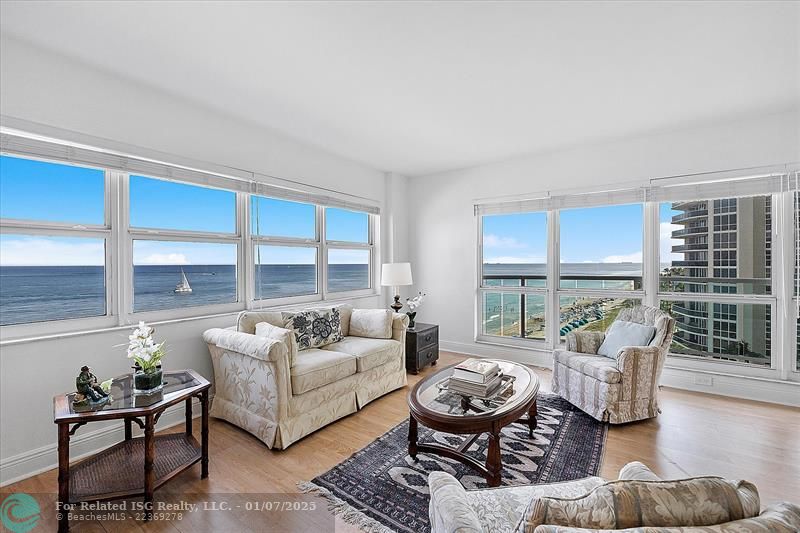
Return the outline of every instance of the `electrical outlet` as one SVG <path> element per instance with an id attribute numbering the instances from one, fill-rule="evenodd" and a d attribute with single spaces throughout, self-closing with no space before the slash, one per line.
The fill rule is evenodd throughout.
<path id="1" fill-rule="evenodd" d="M 695 385 L 713 386 L 713 377 L 709 375 L 695 375 L 694 380 Z"/>

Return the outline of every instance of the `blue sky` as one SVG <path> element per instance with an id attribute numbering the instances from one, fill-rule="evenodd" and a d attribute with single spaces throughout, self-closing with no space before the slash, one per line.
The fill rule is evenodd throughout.
<path id="1" fill-rule="evenodd" d="M 0 161 L 0 217 L 28 220 L 102 225 L 104 221 L 104 172 L 100 170 L 1 156 Z M 235 233 L 235 193 L 137 176 L 130 176 L 131 227 L 230 233 Z M 102 265 L 104 254 L 103 242 L 99 239 L 14 235 L 3 235 L 0 239 L 0 265 Z M 137 241 L 134 246 L 134 264 L 234 264 L 236 259 L 235 247 L 231 245 L 157 241 Z M 315 208 L 311 205 L 266 198 L 253 198 L 253 231 L 258 213 L 260 235 L 315 239 Z M 333 241 L 368 242 L 368 215 L 328 208 L 328 238 Z M 306 248 L 272 247 L 272 253 L 262 254 L 262 264 L 312 264 L 315 256 Z M 330 263 L 361 263 L 364 257 L 361 251 L 338 251 L 330 254 Z"/>
<path id="2" fill-rule="evenodd" d="M 561 263 L 641 263 L 643 243 L 643 207 L 638 204 L 560 210 L 560 243 Z M 520 213 L 516 214 L 487 216 L 483 220 L 484 263 L 546 263 L 546 213 Z M 660 210 L 660 222 L 661 262 L 667 262 L 671 260 L 682 259 L 682 255 L 671 253 L 671 246 L 677 243 L 671 236 L 671 232 L 679 227 L 670 223 L 674 213 L 669 203 L 663 203 Z"/>

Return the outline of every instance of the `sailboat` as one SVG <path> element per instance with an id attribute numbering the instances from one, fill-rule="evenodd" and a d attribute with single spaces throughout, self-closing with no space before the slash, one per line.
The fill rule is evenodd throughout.
<path id="1" fill-rule="evenodd" d="M 184 294 L 192 293 L 192 289 L 184 272 L 181 267 L 181 283 L 177 284 L 174 290 L 175 293 Z"/>

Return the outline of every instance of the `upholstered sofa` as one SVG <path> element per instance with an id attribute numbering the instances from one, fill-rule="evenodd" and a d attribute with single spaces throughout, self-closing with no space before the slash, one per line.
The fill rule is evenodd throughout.
<path id="1" fill-rule="evenodd" d="M 246 311 L 239 315 L 235 329 L 210 329 L 202 335 L 209 348 L 213 366 L 215 391 L 210 415 L 227 421 L 253 434 L 271 448 L 284 449 L 301 438 L 330 423 L 355 412 L 374 399 L 406 385 L 405 359 L 405 335 L 408 324 L 408 316 L 396 313 L 391 316 L 391 338 L 369 338 L 350 335 L 350 318 L 353 310 L 349 305 L 337 306 L 341 322 L 342 340 L 325 346 L 298 351 L 296 342 L 254 335 L 258 324 L 264 322 L 278 328 L 285 327 L 286 315 L 279 312 Z"/>
<path id="2" fill-rule="evenodd" d="M 654 327 L 655 334 L 647 346 L 626 346 L 610 357 L 597 355 L 606 335 L 602 332 L 577 331 L 568 333 L 566 337 L 566 348 L 553 351 L 552 391 L 598 420 L 618 424 L 655 417 L 659 413 L 658 396 L 658 385 L 673 335 L 675 322 L 671 316 L 657 308 L 641 305 L 621 310 L 616 320 L 636 323 Z"/>
<path id="3" fill-rule="evenodd" d="M 654 497 L 646 489 L 639 492 L 632 498 L 619 497 L 626 491 L 619 489 L 620 481 L 608 482 L 596 476 L 562 483 L 508 487 L 466 491 L 454 476 L 444 472 L 432 472 L 428 479 L 430 495 L 429 513 L 432 533 L 591 533 L 608 532 L 643 533 L 797 533 L 800 529 L 800 506 L 789 503 L 772 504 L 760 512 L 760 501 L 756 487 L 745 481 L 732 481 L 714 477 L 695 478 L 696 485 L 689 491 L 676 486 L 680 481 L 662 481 L 642 463 L 634 462 L 622 467 L 618 480 L 632 480 L 641 487 L 653 487 Z M 581 528 L 554 524 L 575 521 L 596 521 L 602 518 L 601 507 L 612 510 L 610 520 L 620 522 L 675 521 L 686 523 L 705 523 L 705 526 L 650 526 L 646 523 L 624 529 Z M 598 496 L 598 509 L 586 510 L 575 505 L 587 496 Z M 543 514 L 545 499 L 554 499 L 566 513 Z M 738 519 L 710 524 L 718 516 L 742 516 Z M 607 497 L 613 489 L 615 497 Z M 706 490 L 696 490 L 698 486 Z"/>

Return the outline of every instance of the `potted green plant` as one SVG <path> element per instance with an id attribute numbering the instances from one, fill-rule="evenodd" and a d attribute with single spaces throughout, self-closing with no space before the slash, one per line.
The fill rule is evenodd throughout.
<path id="1" fill-rule="evenodd" d="M 147 394 L 161 390 L 163 384 L 162 377 L 161 360 L 166 353 L 165 342 L 155 343 L 153 337 L 155 330 L 140 321 L 137 327 L 129 337 L 127 352 L 127 357 L 134 360 L 134 393 L 141 394 Z"/>

